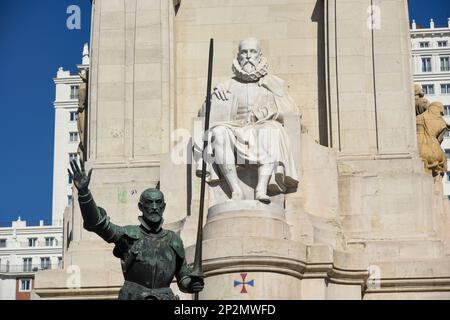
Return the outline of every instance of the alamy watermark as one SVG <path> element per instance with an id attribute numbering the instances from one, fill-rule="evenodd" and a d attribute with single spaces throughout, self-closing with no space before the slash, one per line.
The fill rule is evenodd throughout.
<path id="1" fill-rule="evenodd" d="M 368 276 L 367 283 L 367 288 L 370 289 L 380 289 L 381 287 L 381 268 L 377 265 L 370 265 L 368 268 L 369 278 Z"/>
<path id="2" fill-rule="evenodd" d="M 77 265 L 71 265 L 67 267 L 66 273 L 69 274 L 69 275 L 66 281 L 66 287 L 70 289 L 77 289 L 81 288 L 81 268 Z"/>
<path id="3" fill-rule="evenodd" d="M 366 21 L 367 27 L 370 30 L 380 30 L 381 28 L 381 9 L 379 6 L 375 5 L 370 5 L 367 9 L 366 11 L 369 16 Z"/>
<path id="4" fill-rule="evenodd" d="M 81 10 L 79 6 L 75 5 L 71 5 L 67 8 L 66 12 L 69 16 L 66 21 L 66 25 L 69 30 L 81 30 Z"/>

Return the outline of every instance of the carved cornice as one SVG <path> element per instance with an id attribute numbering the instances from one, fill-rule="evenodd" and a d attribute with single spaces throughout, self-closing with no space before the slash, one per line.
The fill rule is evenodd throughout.
<path id="1" fill-rule="evenodd" d="M 73 288 L 75 289 L 61 288 L 37 289 L 33 290 L 33 293 L 39 297 L 39 299 L 66 300 L 107 300 L 117 300 L 118 293 L 121 287 L 96 287 L 92 288 Z"/>
<path id="2" fill-rule="evenodd" d="M 281 257 L 269 256 L 248 256 L 244 257 L 227 257 L 203 260 L 203 266 L 205 274 L 208 277 L 230 273 L 247 272 L 268 272 L 282 274 L 292 276 L 299 279 L 323 279 L 328 282 L 351 285 L 358 285 L 365 287 L 369 275 L 367 270 L 346 270 L 338 268 L 332 263 L 309 263 L 299 260 Z"/>
<path id="3" fill-rule="evenodd" d="M 377 293 L 386 293 L 409 292 L 450 292 L 450 277 L 436 277 L 434 278 L 416 278 L 394 279 L 379 279 L 376 286 L 368 286 L 365 291 L 366 294 Z"/>

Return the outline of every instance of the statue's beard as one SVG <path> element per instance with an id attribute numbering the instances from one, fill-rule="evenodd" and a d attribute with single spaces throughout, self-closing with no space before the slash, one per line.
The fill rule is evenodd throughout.
<path id="1" fill-rule="evenodd" d="M 232 69 L 237 78 L 245 82 L 254 82 L 267 75 L 268 71 L 268 64 L 267 60 L 262 56 L 261 59 L 257 65 L 252 61 L 247 61 L 241 64 L 242 61 L 240 61 L 236 57 L 233 63 Z"/>
<path id="2" fill-rule="evenodd" d="M 249 73 L 249 74 L 255 71 L 256 69 L 255 63 L 251 61 L 240 61 L 240 64 L 242 68 L 245 72 Z"/>
<path id="3" fill-rule="evenodd" d="M 148 222 L 153 223 L 158 223 L 160 222 L 162 217 L 158 214 L 156 213 L 152 213 L 145 216 L 145 218 L 146 218 Z"/>
<path id="4" fill-rule="evenodd" d="M 143 215 L 143 216 L 145 220 L 148 224 L 156 225 L 160 223 L 162 219 L 162 216 L 158 210 L 145 210 L 144 208 Z"/>

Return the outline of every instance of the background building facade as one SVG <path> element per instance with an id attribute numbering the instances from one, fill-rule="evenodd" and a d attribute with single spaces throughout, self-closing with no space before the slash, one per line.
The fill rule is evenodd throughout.
<path id="1" fill-rule="evenodd" d="M 56 87 L 56 94 L 54 103 L 55 113 L 54 159 L 53 180 L 52 219 L 56 221 L 62 220 L 65 208 L 72 204 L 72 183 L 67 171 L 69 167 L 69 161 L 78 158 L 77 152 L 79 141 L 79 137 L 77 125 L 78 96 L 79 88 L 82 81 L 79 75 L 71 75 L 70 71 L 65 71 L 62 67 L 57 71 L 57 76 L 54 80 Z M 86 43 L 83 49 L 83 55 L 82 64 L 77 65 L 78 70 L 89 68 L 89 50 Z"/>
<path id="2" fill-rule="evenodd" d="M 450 123 L 450 17 L 447 26 L 443 27 L 437 27 L 431 18 L 429 27 L 423 28 L 417 25 L 413 19 L 411 33 L 413 64 L 414 82 L 422 85 L 426 96 L 429 101 L 441 101 L 444 105 L 444 112 L 447 123 Z M 442 145 L 446 153 L 448 159 L 448 164 L 450 169 L 450 136 L 448 131 Z M 443 180 L 444 190 L 445 195 L 450 196 L 450 172 L 447 173 Z"/>
<path id="3" fill-rule="evenodd" d="M 0 300 L 28 300 L 30 297 L 30 293 L 34 285 L 34 275 L 38 270 L 54 269 L 62 267 L 62 254 L 63 230 L 62 223 L 54 223 L 50 226 L 46 226 L 42 220 L 37 226 L 29 226 L 26 221 L 21 221 L 20 216 L 17 221 L 13 221 L 10 227 L 0 228 Z"/>

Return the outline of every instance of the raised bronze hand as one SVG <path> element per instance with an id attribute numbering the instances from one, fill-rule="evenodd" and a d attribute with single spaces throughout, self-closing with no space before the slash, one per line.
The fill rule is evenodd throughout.
<path id="1" fill-rule="evenodd" d="M 87 193 L 89 184 L 91 179 L 92 169 L 90 169 L 87 175 L 85 169 L 84 165 L 84 161 L 80 161 L 81 170 L 76 160 L 75 159 L 70 162 L 71 169 L 72 167 L 72 173 L 68 168 L 68 172 L 73 181 L 75 186 L 80 193 Z"/>

